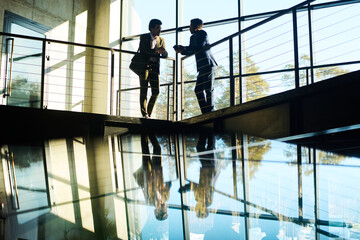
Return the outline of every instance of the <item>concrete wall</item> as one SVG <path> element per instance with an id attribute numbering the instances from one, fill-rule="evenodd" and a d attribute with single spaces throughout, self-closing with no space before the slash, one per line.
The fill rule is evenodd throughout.
<path id="1" fill-rule="evenodd" d="M 65 34 L 63 31 L 61 36 L 68 36 L 67 41 L 74 41 L 74 35 L 76 16 L 85 11 L 89 11 L 89 15 L 93 15 L 94 4 L 95 0 L 2 0 L 0 3 L 0 31 L 3 31 L 4 19 L 4 14 L 6 10 L 51 28 L 51 29 L 55 29 L 59 26 L 65 23 L 69 22 L 69 32 Z M 93 36 L 93 28 L 92 24 L 88 24 L 87 35 Z M 93 17 L 89 17 L 89 23 L 93 22 Z M 59 37 L 55 37 L 55 39 L 59 39 Z"/>

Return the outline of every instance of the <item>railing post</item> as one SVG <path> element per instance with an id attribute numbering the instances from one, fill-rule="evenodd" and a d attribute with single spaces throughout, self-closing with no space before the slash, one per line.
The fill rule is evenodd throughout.
<path id="1" fill-rule="evenodd" d="M 174 121 L 178 121 L 180 116 L 179 113 L 179 97 L 178 84 L 179 74 L 178 76 L 179 70 L 179 64 L 177 64 L 181 61 L 181 57 L 177 53 L 174 64 L 173 90 L 173 106 L 174 106 L 173 110 L 174 114 L 173 119 Z M 175 25 L 176 29 L 175 34 L 175 44 L 178 45 L 179 43 L 179 24 L 181 23 L 182 17 L 182 7 L 183 3 L 182 0 L 175 0 L 176 4 L 175 9 Z M 182 71 L 179 72 L 182 74 Z"/>
<path id="2" fill-rule="evenodd" d="M 294 9 L 292 13 L 293 15 L 293 33 L 294 51 L 294 58 L 295 76 L 295 88 L 299 88 L 300 87 L 300 83 L 299 64 L 299 60 L 298 45 L 298 41 L 297 22 L 297 9 Z"/>
<path id="3" fill-rule="evenodd" d="M 118 115 L 119 117 L 120 113 L 120 93 L 122 93 L 118 90 L 115 92 L 117 93 L 116 96 L 116 115 Z"/>
<path id="4" fill-rule="evenodd" d="M 239 40 L 238 47 L 238 72 L 239 80 L 238 84 L 239 90 L 238 95 L 239 93 L 239 104 L 242 104 L 243 102 L 243 91 L 242 84 L 243 80 L 242 75 L 242 65 L 243 67 L 242 60 L 242 48 L 244 47 L 245 50 L 245 46 L 243 46 L 242 41 L 242 34 L 239 34 L 238 36 L 238 42 Z M 240 0 L 238 0 L 238 19 L 239 17 L 238 25 L 238 29 L 239 33 L 242 31 L 242 19 L 243 7 L 244 1 Z"/>
<path id="5" fill-rule="evenodd" d="M 302 150 L 301 145 L 297 144 L 297 156 L 298 174 L 298 210 L 299 218 L 300 222 L 303 222 L 303 196 L 302 177 Z"/>
<path id="6" fill-rule="evenodd" d="M 114 88 L 114 63 L 115 65 L 114 60 L 114 52 L 115 52 L 112 48 L 111 51 L 111 77 L 110 82 L 111 80 L 110 85 L 110 115 L 113 114 L 113 104 L 114 92 L 113 94 Z"/>
<path id="7" fill-rule="evenodd" d="M 167 109 L 166 120 L 169 120 L 170 108 L 170 85 L 167 85 Z"/>
<path id="8" fill-rule="evenodd" d="M 45 74 L 46 52 L 46 40 L 43 40 L 42 43 L 42 57 L 41 74 L 41 84 L 40 101 L 40 109 L 43 109 L 44 107 L 44 98 L 45 80 Z"/>
<path id="9" fill-rule="evenodd" d="M 180 71 L 181 75 L 180 73 L 181 85 L 181 119 L 179 120 L 183 120 L 184 119 L 185 103 L 185 99 L 183 98 L 185 98 L 184 94 L 185 96 L 184 89 L 184 82 L 183 71 L 184 73 L 183 68 L 183 60 L 181 60 L 180 67 Z"/>
<path id="10" fill-rule="evenodd" d="M 177 104 L 177 79 L 176 75 L 177 71 L 176 70 L 177 66 L 176 61 L 173 61 L 173 121 L 179 120 L 177 118 L 177 111 L 178 113 Z"/>
<path id="11" fill-rule="evenodd" d="M 308 5 L 308 16 L 309 38 L 309 42 L 310 60 L 310 70 L 311 80 L 311 84 L 314 83 L 314 68 L 313 51 L 313 47 L 312 30 L 312 22 L 310 2 Z"/>
<path id="12" fill-rule="evenodd" d="M 233 38 L 230 38 L 229 41 L 229 62 L 230 80 L 230 106 L 234 106 L 235 104 L 235 86 L 234 73 L 233 68 L 234 70 L 233 61 Z"/>

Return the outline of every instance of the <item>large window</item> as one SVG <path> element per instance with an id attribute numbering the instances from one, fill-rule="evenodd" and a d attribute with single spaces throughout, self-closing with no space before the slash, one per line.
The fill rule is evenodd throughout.
<path id="1" fill-rule="evenodd" d="M 199 18 L 205 23 L 203 28 L 208 34 L 210 44 L 215 44 L 211 50 L 219 66 L 216 73 L 215 92 L 215 110 L 229 107 L 232 103 L 239 104 L 299 87 L 356 70 L 359 62 L 357 57 L 359 40 L 357 36 L 359 12 L 360 5 L 352 1 L 331 1 L 319 0 L 303 6 L 273 19 L 268 19 L 284 10 L 305 2 L 299 0 L 283 1 L 277 0 L 273 1 L 257 0 L 202 1 L 181 0 L 166 1 L 160 0 L 149 3 L 143 0 L 129 1 L 124 1 L 124 7 L 122 34 L 122 49 L 126 50 L 137 51 L 140 34 L 148 33 L 148 23 L 151 18 L 158 18 L 163 21 L 162 32 L 170 57 L 177 58 L 177 83 L 184 82 L 184 93 L 176 99 L 180 107 L 181 98 L 186 108 L 176 112 L 183 112 L 185 118 L 200 114 L 194 90 L 197 73 L 195 56 L 183 59 L 181 54 L 177 55 L 172 48 L 173 44 L 189 45 L 189 40 L 191 36 L 189 29 L 190 19 Z M 237 34 L 241 35 L 228 39 L 227 37 Z M 158 11 L 158 6 L 167 11 Z M 180 95 L 180 84 L 178 84 L 178 95 Z M 130 85 L 125 79 L 122 84 Z M 231 84 L 235 78 L 235 87 Z M 232 95 L 229 91 L 236 91 Z M 259 25 L 253 28 L 254 23 Z M 234 102 L 231 96 L 235 96 Z"/>

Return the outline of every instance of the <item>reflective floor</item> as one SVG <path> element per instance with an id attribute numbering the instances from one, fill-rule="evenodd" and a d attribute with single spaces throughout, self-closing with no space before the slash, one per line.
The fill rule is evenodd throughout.
<path id="1" fill-rule="evenodd" d="M 2 172 L 0 195 L 2 203 L 1 239 L 185 239 L 360 239 L 360 159 L 287 143 L 238 134 L 197 133 L 193 134 L 162 135 L 148 134 L 137 135 L 130 134 L 101 137 L 77 137 L 65 139 L 56 139 L 28 144 L 1 146 Z"/>

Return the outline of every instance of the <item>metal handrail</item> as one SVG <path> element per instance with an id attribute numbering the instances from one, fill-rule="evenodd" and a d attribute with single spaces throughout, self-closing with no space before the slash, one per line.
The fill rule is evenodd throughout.
<path id="1" fill-rule="evenodd" d="M 81 47 L 85 47 L 97 49 L 102 50 L 118 52 L 120 53 L 137 54 L 137 52 L 135 51 L 124 50 L 120 49 L 105 47 L 95 45 L 85 44 L 73 42 L 59 40 L 53 39 L 44 38 L 29 36 L 25 35 L 15 34 L 10 33 L 0 32 L 0 37 L 1 35 L 15 38 L 15 37 L 27 39 L 32 40 L 43 41 L 51 43 L 55 43 L 69 45 Z M 159 57 L 161 58 L 171 60 L 175 60 L 175 58 L 167 57 L 166 58 L 161 56 Z"/>
<path id="2" fill-rule="evenodd" d="M 182 57 L 181 60 L 183 60 L 192 56 L 196 54 L 207 50 L 211 48 L 229 40 L 246 32 L 262 25 L 273 20 L 282 16 L 306 4 L 316 1 L 317 0 L 307 0 L 292 7 L 284 10 L 282 10 L 276 14 L 263 20 L 248 27 L 240 31 L 228 36 L 209 45 L 194 53 L 193 54 Z"/>
<path id="3" fill-rule="evenodd" d="M 244 33 L 256 28 L 264 24 L 274 20 L 288 13 L 292 13 L 293 17 L 293 32 L 294 42 L 295 74 L 295 83 L 296 87 L 299 87 L 299 71 L 297 51 L 298 46 L 297 37 L 297 25 L 296 12 L 298 8 L 302 7 L 306 4 L 310 6 L 310 3 L 317 0 L 307 0 L 287 9 L 278 11 L 277 13 L 269 17 L 246 28 L 226 37 L 207 46 L 189 55 L 185 56 L 181 58 L 181 71 L 183 71 L 183 66 L 184 60 L 202 52 L 206 51 L 213 47 L 225 42 L 229 42 L 229 74 L 228 78 L 230 79 L 230 106 L 234 106 L 236 101 L 235 98 L 235 77 L 244 76 L 240 73 L 238 74 L 234 74 L 233 62 L 233 38 L 240 36 Z M 181 104 L 181 109 L 180 118 L 184 119 L 185 108 L 184 89 L 184 81 L 183 74 L 181 74 L 180 86 L 181 88 L 181 94 L 180 98 Z"/>
<path id="4" fill-rule="evenodd" d="M 115 53 L 133 54 L 137 54 L 137 52 L 107 47 L 97 46 L 86 44 L 71 42 L 64 41 L 24 35 L 10 33 L 0 32 L 0 36 L 4 36 L 7 41 L 9 41 L 8 39 L 20 38 L 24 39 L 37 41 L 42 42 L 42 54 L 38 54 L 42 58 L 41 71 L 41 88 L 40 101 L 41 103 L 40 108 L 44 108 L 48 107 L 44 105 L 45 77 L 47 70 L 45 65 L 45 61 L 50 60 L 46 54 L 47 46 L 46 48 L 47 43 L 63 44 L 67 46 L 81 47 L 94 49 L 106 51 L 111 54 L 109 58 L 110 62 L 109 63 L 110 71 L 109 71 L 111 91 L 110 102 L 110 114 L 113 114 L 115 108 L 114 104 L 115 96 L 112 94 L 119 94 L 114 87 L 115 67 L 115 62 L 114 55 Z M 176 59 L 169 57 L 160 57 L 160 58 L 165 60 L 169 60 L 173 62 L 172 67 L 174 69 Z M 163 84 L 160 86 L 165 86 L 169 88 L 171 85 L 175 85 L 175 78 L 171 83 Z M 10 82 L 12 77 L 10 75 L 10 80 L 5 82 L 4 89 L 6 89 L 6 84 Z M 11 96 L 5 92 L 3 97 Z M 12 52 L 14 51 L 14 47 L 12 47 Z M 114 113 L 119 114 L 120 113 Z"/>

